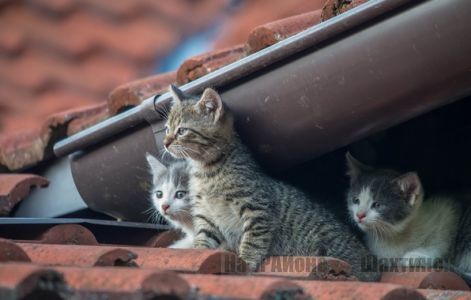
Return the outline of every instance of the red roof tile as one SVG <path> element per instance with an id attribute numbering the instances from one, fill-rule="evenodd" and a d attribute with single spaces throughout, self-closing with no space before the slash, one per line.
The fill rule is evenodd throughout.
<path id="1" fill-rule="evenodd" d="M 40 234 L 35 242 L 49 244 L 63 244 L 86 245 L 99 245 L 93 233 L 85 227 L 77 224 L 63 224 L 61 225 L 57 225 L 50 228 Z"/>
<path id="2" fill-rule="evenodd" d="M 196 286 L 201 294 L 206 296 L 241 299 L 276 299 L 284 297 L 292 299 L 309 299 L 299 285 L 291 281 L 285 279 L 266 277 L 258 277 L 252 276 L 248 277 L 228 275 L 227 276 L 207 275 L 187 275 L 185 274 L 181 276 L 188 281 L 192 285 Z"/>
<path id="3" fill-rule="evenodd" d="M 175 83 L 176 79 L 176 72 L 168 72 L 133 81 L 117 87 L 111 92 L 108 98 L 108 105 L 111 115 L 117 114 L 124 108 L 131 106 L 135 106 L 139 104 L 144 100 L 154 95 L 162 93 L 164 91 L 166 92 L 170 84 Z"/>
<path id="4" fill-rule="evenodd" d="M 22 248 L 13 242 L 9 240 L 1 238 L 0 239 L 0 262 L 30 262 L 31 260 L 29 257 Z"/>
<path id="5" fill-rule="evenodd" d="M 244 270 L 244 266 L 242 261 L 238 260 L 234 253 L 216 250 L 203 250 L 193 249 L 177 250 L 165 248 L 154 248 L 132 247 L 118 248 L 114 246 L 103 246 L 54 245 L 27 243 L 15 243 L 22 248 L 31 259 L 35 263 L 46 265 L 71 266 L 83 266 L 106 265 L 111 266 L 115 265 L 136 264 L 141 267 L 146 268 L 157 268 L 195 273 L 203 273 L 207 274 L 220 273 L 231 273 Z"/>
<path id="6" fill-rule="evenodd" d="M 30 174 L 0 174 L 0 216 L 4 216 L 9 214 L 16 204 L 28 195 L 30 191 L 33 187 L 44 187 L 48 185 L 49 181 L 42 177 L 36 175 Z"/>
<path id="7" fill-rule="evenodd" d="M 77 295 L 86 299 L 116 298 L 123 299 L 163 299 L 167 298 L 172 299 L 189 299 L 193 292 L 188 282 L 180 276 L 175 273 L 168 271 L 147 270 L 127 268 L 91 268 L 93 269 L 79 268 L 53 268 L 64 276 L 65 281 L 74 289 L 77 291 Z"/>
<path id="8" fill-rule="evenodd" d="M 61 283 L 70 285 L 75 295 L 80 297 L 103 296 L 140 297 L 135 294 L 141 289 L 149 289 L 149 293 L 164 294 L 173 292 L 180 296 L 198 292 L 200 296 L 246 299 L 261 299 L 277 297 L 328 299 L 426 299 L 470 299 L 471 292 L 455 291 L 447 293 L 443 291 L 418 290 L 413 286 L 385 283 L 375 283 L 338 281 L 294 280 L 285 272 L 268 274 L 257 272 L 247 276 L 223 275 L 211 275 L 206 273 L 224 273 L 236 271 L 223 268 L 226 262 L 234 262 L 235 255 L 215 250 L 200 250 L 162 249 L 138 247 L 92 246 L 54 245 L 15 243 L 0 239 L 0 262 L 13 262 L 0 266 L 0 293 L 3 285 L 3 290 L 22 289 L 22 281 L 15 278 L 9 286 L 2 279 L 2 271 L 14 267 L 21 270 L 24 278 L 44 269 L 25 264 L 12 263 L 20 261 L 27 262 L 30 258 L 36 264 L 49 266 L 56 275 L 65 278 Z M 128 268 L 104 268 L 98 266 L 126 266 L 133 265 L 142 267 L 142 269 Z M 161 270 L 176 270 L 184 273 L 180 275 Z M 274 263 L 274 258 L 269 258 L 269 265 Z M 190 292 L 189 286 L 197 289 Z"/>
<path id="9" fill-rule="evenodd" d="M 368 1 L 369 0 L 327 0 L 322 10 L 322 14 L 321 18 L 323 22 L 324 21 L 342 13 L 353 8 L 362 4 Z"/>
<path id="10" fill-rule="evenodd" d="M 104 266 L 136 266 L 135 259 L 137 255 L 128 249 L 113 247 L 97 246 L 55 245 L 24 243 L 15 243 L 22 248 L 31 260 L 33 262 L 37 264 L 52 266 L 77 266 L 81 267 Z"/>
<path id="11" fill-rule="evenodd" d="M 70 287 L 65 283 L 62 275 L 58 272 L 50 269 L 29 264 L 3 264 L 0 268 L 0 297 L 3 299 L 28 299 L 29 296 L 32 299 L 69 299 L 72 293 Z"/>
<path id="12" fill-rule="evenodd" d="M 107 108 L 105 104 L 98 105 L 65 111 L 51 115 L 42 126 L 42 128 L 36 128 L 20 132 L 15 132 L 6 135 L 0 136 L 0 145 L 3 145 L 0 149 L 0 166 L 10 170 L 14 170 L 33 165 L 38 162 L 48 159 L 52 156 L 52 145 L 57 141 L 67 136 L 68 127 L 74 120 L 83 118 L 87 119 L 98 115 L 102 116 L 107 113 Z"/>
<path id="13" fill-rule="evenodd" d="M 327 257 L 310 257 L 288 256 L 274 256 L 266 259 L 261 266 L 258 273 L 262 275 L 282 276 L 286 277 L 304 279 L 338 280 L 351 280 L 354 279 L 349 277 L 351 273 L 351 266 L 347 263 L 338 259 Z"/>
<path id="14" fill-rule="evenodd" d="M 222 67 L 240 59 L 246 56 L 246 49 L 244 45 L 240 45 L 229 48 L 210 52 L 187 59 L 179 68 L 177 72 L 177 83 L 180 85 L 187 83 L 203 76 Z"/>
<path id="15" fill-rule="evenodd" d="M 295 34 L 319 23 L 320 21 L 321 9 L 299 15 L 294 16 L 268 23 L 257 27 L 250 32 L 247 43 L 249 55 L 250 54 L 272 45 Z"/>
<path id="16" fill-rule="evenodd" d="M 228 23 L 226 24 L 220 39 L 216 43 L 217 48 L 227 47 L 245 42 L 251 30 L 260 25 L 299 14 L 317 10 L 322 8 L 326 0 L 315 0 L 311 1 L 297 0 L 288 1 L 278 0 L 255 0 L 251 1 L 245 1 L 242 6 L 234 15 Z"/>
<path id="17" fill-rule="evenodd" d="M 456 290 L 471 290 L 464 280 L 455 273 L 438 270 L 438 271 L 420 271 L 400 272 L 387 272 L 383 273 L 381 281 L 389 283 L 399 284 L 421 289 L 441 289 L 445 290 L 449 289 Z"/>
<path id="18" fill-rule="evenodd" d="M 329 282 L 325 281 L 321 282 L 317 281 L 296 281 L 296 283 L 302 287 L 307 294 L 311 295 L 313 299 L 321 300 L 338 299 L 360 299 L 365 300 L 369 299 L 374 300 L 380 299 L 384 300 L 389 299 L 399 299 L 404 300 L 425 299 L 424 295 L 413 289 L 399 285 L 374 283 L 354 282 Z"/>

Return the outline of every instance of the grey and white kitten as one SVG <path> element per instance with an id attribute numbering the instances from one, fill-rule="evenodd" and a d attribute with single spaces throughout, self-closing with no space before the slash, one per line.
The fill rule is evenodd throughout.
<path id="1" fill-rule="evenodd" d="M 188 190 L 189 178 L 189 169 L 186 161 L 180 161 L 174 162 L 167 167 L 151 154 L 147 153 L 146 156 L 153 178 L 153 183 L 151 193 L 151 198 L 154 209 L 170 224 L 184 233 L 184 238 L 175 242 L 168 247 L 173 248 L 191 248 L 193 244 L 194 234 L 193 223 L 191 213 L 191 201 L 190 194 Z"/>
<path id="2" fill-rule="evenodd" d="M 421 182 L 417 174 L 413 172 L 402 174 L 392 170 L 375 169 L 360 162 L 347 152 L 347 161 L 350 179 L 350 188 L 348 192 L 348 207 L 351 218 L 365 234 L 368 247 L 384 263 L 391 265 L 413 266 L 430 265 L 441 259 L 450 258 L 458 229 L 458 224 L 460 217 L 460 207 L 458 203 L 449 197 L 430 197 L 424 202 L 424 193 Z"/>
<path id="3" fill-rule="evenodd" d="M 362 260 L 367 258 L 370 253 L 357 237 L 350 232 L 347 226 L 336 219 L 333 214 L 318 203 L 310 200 L 304 193 L 289 185 L 271 178 L 262 171 L 235 131 L 233 115 L 223 103 L 218 93 L 208 87 L 201 97 L 192 97 L 184 94 L 175 87 L 171 87 L 174 103 L 168 116 L 167 125 L 167 132 L 164 142 L 165 147 L 174 157 L 187 159 L 191 167 L 190 188 L 194 202 L 193 211 L 195 230 L 194 248 L 220 248 L 222 243 L 230 250 L 236 252 L 247 264 L 251 271 L 256 270 L 266 257 L 278 255 L 321 256 L 330 256 L 342 259 L 351 264 L 353 276 L 365 281 L 374 281 L 379 279 L 380 273 L 362 270 Z"/>

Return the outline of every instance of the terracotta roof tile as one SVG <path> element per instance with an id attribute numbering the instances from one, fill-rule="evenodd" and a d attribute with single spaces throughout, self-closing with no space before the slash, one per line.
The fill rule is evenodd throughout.
<path id="1" fill-rule="evenodd" d="M 30 174 L 0 174 L 0 216 L 8 215 L 15 205 L 28 195 L 33 187 L 44 187 L 48 185 L 49 181 L 42 177 L 36 175 Z"/>
<path id="2" fill-rule="evenodd" d="M 105 266 L 136 266 L 135 260 L 137 256 L 135 253 L 127 249 L 115 247 L 97 246 L 56 245 L 25 243 L 15 243 L 20 246 L 32 261 L 37 264 L 53 266 L 75 266 L 82 267 Z"/>
<path id="3" fill-rule="evenodd" d="M 250 32 L 247 43 L 248 49 L 248 54 L 253 53 L 276 43 L 308 28 L 319 23 L 320 21 L 321 10 L 315 10 L 307 13 L 290 17 L 265 24 L 257 27 Z"/>
<path id="4" fill-rule="evenodd" d="M 344 12 L 362 4 L 368 1 L 369 0 L 327 0 L 322 10 L 322 14 L 321 18 L 323 22 L 324 21 L 327 20 Z"/>
<path id="5" fill-rule="evenodd" d="M 36 5 L 50 13 L 58 15 L 61 15 L 69 13 L 76 9 L 79 5 L 80 4 L 76 1 L 72 0 L 36 0 L 38 1 L 34 1 L 34 5 Z"/>
<path id="6" fill-rule="evenodd" d="M 296 281 L 296 283 L 304 289 L 306 293 L 310 295 L 314 299 L 318 300 L 339 299 L 350 299 L 375 300 L 380 299 L 384 300 L 389 299 L 399 299 L 404 300 L 425 299 L 424 295 L 413 289 L 399 285 L 391 284 L 370 283 L 360 282 L 340 282 L 318 281 Z"/>
<path id="7" fill-rule="evenodd" d="M 0 239 L 0 262 L 11 262 L 0 267 L 0 272 L 10 268 L 23 269 L 22 274 L 26 277 L 44 268 L 14 262 L 28 262 L 30 258 L 33 263 L 45 266 L 63 278 L 62 283 L 68 285 L 76 297 L 100 296 L 104 297 L 117 296 L 141 299 L 142 295 L 138 291 L 143 289 L 151 293 L 161 295 L 172 292 L 179 297 L 195 296 L 246 299 L 263 299 L 285 297 L 300 299 L 425 299 L 470 299 L 471 292 L 460 291 L 424 290 L 411 286 L 399 284 L 338 281 L 294 280 L 284 272 L 271 274 L 257 272 L 247 276 L 233 275 L 212 275 L 207 273 L 221 273 L 222 266 L 228 261 L 234 262 L 235 256 L 229 257 L 223 252 L 215 250 L 206 250 L 156 249 L 141 247 L 91 246 L 32 244 L 16 242 Z M 130 266 L 139 266 L 143 269 L 129 268 L 108 268 L 99 266 Z M 22 288 L 20 281 L 14 281 L 10 288 Z M 5 286 L 0 273 L 0 289 Z M 168 269 L 184 273 L 179 275 L 169 272 Z M 225 254 L 214 259 L 216 253 Z M 275 263 L 273 257 L 268 265 Z"/>
<path id="8" fill-rule="evenodd" d="M 214 274 L 215 273 L 233 273 L 237 271 L 242 271 L 246 268 L 242 261 L 238 260 L 234 253 L 216 250 L 207 250 L 191 249 L 179 250 L 164 248 L 126 247 L 106 246 L 50 245 L 46 244 L 24 243 L 17 243 L 24 250 L 34 263 L 46 265 L 71 266 L 117 265 L 134 264 L 144 268 L 156 268 L 194 273 Z M 85 255 L 78 255 L 82 252 Z"/>
<path id="9" fill-rule="evenodd" d="M 349 277 L 351 273 L 351 266 L 347 263 L 338 259 L 327 257 L 310 257 L 288 256 L 274 256 L 266 259 L 260 267 L 258 274 L 264 275 L 281 276 L 293 278 L 306 279 L 339 280 L 349 280 L 354 279 Z"/>
<path id="10" fill-rule="evenodd" d="M 0 239 L 0 262 L 30 262 L 31 260 L 29 257 L 22 248 L 13 242 L 9 240 L 1 238 Z"/>
<path id="11" fill-rule="evenodd" d="M 135 106 L 139 104 L 145 99 L 154 95 L 162 93 L 163 91 L 167 91 L 168 86 L 176 81 L 176 72 L 170 72 L 152 76 L 127 83 L 117 87 L 110 94 L 108 98 L 108 106 L 111 114 L 113 115 L 119 113 L 124 108 L 131 106 Z"/>
<path id="12" fill-rule="evenodd" d="M 315 0 L 311 1 L 295 0 L 290 1 L 276 0 L 254 0 L 244 2 L 239 10 L 234 15 L 231 19 L 225 26 L 220 38 L 216 43 L 216 48 L 230 47 L 229 46 L 246 42 L 249 33 L 256 27 L 273 21 L 308 12 L 317 10 L 322 8 L 326 0 Z"/>
<path id="13" fill-rule="evenodd" d="M 0 295 L 2 299 L 28 299 L 29 296 L 32 299 L 44 299 L 43 297 L 50 299 L 70 299 L 72 292 L 71 288 L 66 284 L 62 275 L 58 272 L 50 269 L 29 264 L 3 264 L 0 268 Z"/>
<path id="14" fill-rule="evenodd" d="M 246 56 L 246 49 L 244 45 L 240 45 L 229 48 L 210 52 L 187 59 L 179 68 L 177 72 L 177 83 L 180 85 L 187 83 L 203 76 L 222 67 L 240 59 Z"/>
<path id="15" fill-rule="evenodd" d="M 181 271 L 188 273 L 192 273 L 215 274 L 240 272 L 245 270 L 245 265 L 234 253 L 225 251 L 215 250 L 187 249 L 151 248 L 145 248 L 141 249 L 136 247 L 131 248 L 127 247 L 138 254 L 137 262 L 139 266 L 146 268 L 162 268 L 170 270 Z"/>
<path id="16" fill-rule="evenodd" d="M 68 125 L 74 120 L 82 118 L 87 118 L 101 114 L 108 109 L 104 103 L 99 105 L 70 110 L 51 115 L 42 126 L 40 129 L 37 128 L 26 131 L 13 133 L 8 135 L 0 136 L 0 143 L 2 146 L 0 149 L 0 166 L 10 170 L 14 170 L 33 165 L 37 162 L 49 159 L 52 155 L 52 146 L 57 140 L 61 139 L 67 135 Z"/>
<path id="17" fill-rule="evenodd" d="M 49 244 L 63 244 L 86 245 L 99 245 L 94 235 L 90 230 L 83 226 L 76 224 L 60 224 L 52 227 L 43 232 L 37 237 L 35 242 Z"/>
<path id="18" fill-rule="evenodd" d="M 94 268 L 90 269 L 82 268 L 62 268 L 53 268 L 64 276 L 65 281 L 74 289 L 77 291 L 77 296 L 87 299 L 108 299 L 110 296 L 122 299 L 189 299 L 193 292 L 188 282 L 180 276 L 175 273 L 168 271 L 147 270 L 127 268 Z"/>
<path id="19" fill-rule="evenodd" d="M 389 283 L 399 284 L 421 289 L 441 289 L 445 290 L 449 289 L 456 290 L 471 290 L 463 279 L 453 272 L 441 271 L 442 270 L 434 271 L 426 271 L 418 270 L 420 271 L 398 272 L 387 272 L 383 273 L 381 281 Z"/>
<path id="20" fill-rule="evenodd" d="M 97 48 L 108 53 L 115 53 L 119 56 L 124 58 L 141 62 L 150 62 L 167 53 L 177 44 L 181 35 L 168 25 L 157 19 L 136 19 L 123 24 L 115 25 L 98 18 L 80 12 L 75 14 L 67 19 L 63 25 L 64 30 L 71 32 L 86 32 L 91 43 L 96 45 Z M 123 42 L 123 36 L 126 37 L 126 42 Z"/>
<path id="21" fill-rule="evenodd" d="M 191 284 L 197 287 L 200 294 L 207 296 L 216 297 L 243 299 L 277 299 L 285 297 L 291 299 L 309 299 L 300 286 L 292 281 L 284 279 L 267 277 L 258 277 L 252 276 L 246 277 L 229 275 L 225 276 L 209 275 L 185 275 L 180 275 Z"/>

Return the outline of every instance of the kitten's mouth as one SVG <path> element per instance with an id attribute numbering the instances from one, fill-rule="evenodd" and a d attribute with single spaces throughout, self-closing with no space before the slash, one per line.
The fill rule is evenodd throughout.
<path id="1" fill-rule="evenodd" d="M 165 150 L 173 156 L 173 157 L 178 158 L 184 158 L 184 156 L 180 153 L 177 151 L 172 151 L 171 146 L 169 147 L 165 147 Z"/>

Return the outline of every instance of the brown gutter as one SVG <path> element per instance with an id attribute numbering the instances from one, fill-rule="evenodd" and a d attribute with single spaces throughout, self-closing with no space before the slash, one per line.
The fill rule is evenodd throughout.
<path id="1" fill-rule="evenodd" d="M 238 129 L 242 137 L 266 166 L 279 170 L 310 160 L 318 156 L 452 102 L 471 93 L 471 39 L 465 38 L 471 30 L 471 3 L 465 0 L 431 0 L 427 1 L 383 0 L 369 2 L 339 16 L 183 86 L 183 90 L 196 94 L 209 85 L 215 87 L 220 91 L 225 102 L 236 115 Z M 160 155 L 163 121 L 155 108 L 169 104 L 169 94 L 147 100 L 140 106 L 57 144 L 55 150 L 58 156 L 78 150 L 86 150 L 74 156 L 72 170 L 75 182 L 81 195 L 90 207 L 121 218 L 136 220 L 146 220 L 143 212 L 150 205 L 146 202 L 148 173 L 144 157 L 146 151 Z M 146 126 L 144 120 L 152 124 L 152 128 Z"/>

